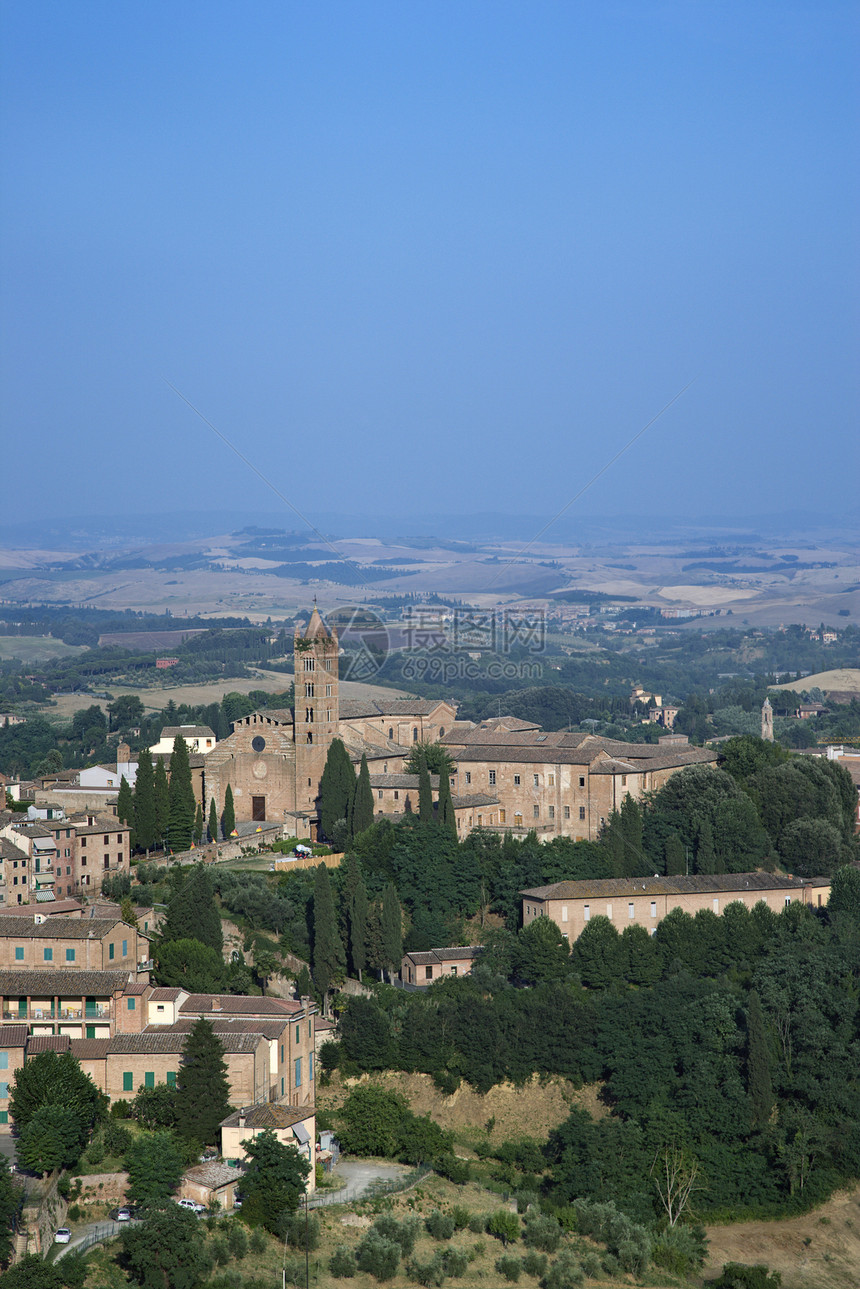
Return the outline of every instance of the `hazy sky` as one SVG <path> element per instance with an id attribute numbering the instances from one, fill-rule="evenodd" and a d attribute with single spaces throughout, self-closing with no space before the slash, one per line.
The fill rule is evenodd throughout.
<path id="1" fill-rule="evenodd" d="M 857 3 L 522 0 L 319 0 L 231 3 L 4 0 L 2 25 L 3 467 L 17 478 L 3 493 L 4 520 L 51 514 L 277 506 L 255 478 L 165 385 L 170 379 L 305 512 L 554 512 L 693 377 L 697 383 L 592 489 L 581 511 L 753 515 L 759 510 L 850 510 L 858 495 L 857 126 Z"/>

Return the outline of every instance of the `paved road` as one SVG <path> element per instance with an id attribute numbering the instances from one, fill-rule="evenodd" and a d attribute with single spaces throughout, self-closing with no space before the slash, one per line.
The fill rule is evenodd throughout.
<path id="1" fill-rule="evenodd" d="M 63 1257 L 66 1253 L 85 1250 L 94 1244 L 118 1236 L 124 1229 L 133 1224 L 128 1222 L 120 1223 L 110 1220 L 97 1223 L 91 1223 L 78 1228 L 75 1232 L 69 1244 L 56 1246 L 57 1250 L 54 1261 Z"/>
<path id="2" fill-rule="evenodd" d="M 399 1180 L 412 1170 L 405 1166 L 394 1163 L 380 1163 L 364 1160 L 351 1159 L 339 1161 L 332 1175 L 343 1182 L 342 1188 L 336 1191 L 321 1191 L 310 1203 L 310 1208 L 331 1204 L 352 1202 L 366 1193 L 375 1182 Z"/>

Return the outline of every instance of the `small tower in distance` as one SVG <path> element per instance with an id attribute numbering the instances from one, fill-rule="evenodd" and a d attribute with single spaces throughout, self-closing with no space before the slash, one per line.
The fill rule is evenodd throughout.
<path id="1" fill-rule="evenodd" d="M 761 711 L 761 736 L 763 740 L 774 741 L 773 717 L 773 710 L 767 696 L 766 695 Z"/>
<path id="2" fill-rule="evenodd" d="M 297 631 L 295 640 L 294 733 L 296 752 L 296 810 L 314 815 L 317 809 L 320 781 L 331 742 L 338 732 L 339 711 L 338 670 L 339 643 L 336 630 L 327 628 L 315 606 L 304 635 Z M 312 822 L 312 835 L 316 826 Z"/>

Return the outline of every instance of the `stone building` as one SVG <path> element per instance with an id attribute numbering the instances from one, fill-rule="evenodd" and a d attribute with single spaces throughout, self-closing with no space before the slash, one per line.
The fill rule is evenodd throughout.
<path id="1" fill-rule="evenodd" d="M 5 916 L 0 919 L 0 970 L 6 968 L 29 969 L 62 968 L 66 971 L 115 971 L 136 972 L 147 965 L 150 957 L 148 936 L 118 919 L 102 919 L 70 917 L 46 918 L 37 911 L 27 916 Z"/>
<path id="2" fill-rule="evenodd" d="M 566 939 L 576 940 L 592 917 L 605 916 L 620 933 L 628 926 L 643 926 L 653 935 L 661 919 L 677 908 L 692 915 L 704 909 L 721 915 L 729 903 L 742 902 L 748 909 L 763 901 L 776 913 L 795 901 L 818 907 L 827 905 L 831 883 L 825 878 L 804 879 L 760 872 L 738 874 L 640 877 L 561 882 L 520 892 L 523 902 L 523 922 L 526 926 L 537 917 L 548 916 L 555 922 Z"/>
<path id="3" fill-rule="evenodd" d="M 412 951 L 405 954 L 401 965 L 400 978 L 404 983 L 424 987 L 446 976 L 461 976 L 470 975 L 475 961 L 482 951 L 482 946 L 469 946 L 461 947 L 453 946 L 422 951 Z"/>

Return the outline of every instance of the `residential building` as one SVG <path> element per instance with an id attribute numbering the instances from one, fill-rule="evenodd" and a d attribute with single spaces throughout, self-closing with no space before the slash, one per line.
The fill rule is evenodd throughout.
<path id="1" fill-rule="evenodd" d="M 523 903 L 523 923 L 526 927 L 537 917 L 548 916 L 555 922 L 566 939 L 576 940 L 592 917 L 605 916 L 620 933 L 628 926 L 643 926 L 653 935 L 661 919 L 676 908 L 693 915 L 702 910 L 709 910 L 720 916 L 732 902 L 742 902 L 748 909 L 763 901 L 774 913 L 795 902 L 820 907 L 827 905 L 831 885 L 828 878 L 806 879 L 762 872 L 739 874 L 641 877 L 578 881 L 564 881 L 520 892 Z"/>
<path id="2" fill-rule="evenodd" d="M 37 1036 L 65 1035 L 70 1038 L 110 1038 L 115 1032 L 139 1032 L 146 1024 L 145 996 L 151 989 L 148 980 L 126 970 L 0 970 L 0 1016 L 4 1022 L 18 1022 Z"/>
<path id="3" fill-rule="evenodd" d="M 8 1133 L 10 1129 L 9 1102 L 10 1086 L 14 1084 L 14 1071 L 24 1065 L 27 1036 L 27 1024 L 2 1024 L 0 1026 L 0 1133 Z"/>
<path id="4" fill-rule="evenodd" d="M 167 755 L 172 754 L 176 737 L 182 737 L 191 753 L 202 755 L 207 755 L 216 747 L 217 741 L 215 733 L 209 726 L 187 724 L 178 726 L 168 726 L 163 728 L 158 742 L 149 749 L 153 755 Z"/>
<path id="5" fill-rule="evenodd" d="M 221 1153 L 224 1158 L 240 1161 L 247 1158 L 244 1143 L 253 1140 L 263 1131 L 273 1131 L 282 1144 L 291 1146 L 303 1153 L 311 1166 L 306 1188 L 310 1194 L 315 1188 L 315 1148 L 316 1136 L 315 1109 L 311 1104 L 298 1107 L 275 1104 L 259 1104 L 242 1107 L 223 1120 L 220 1126 L 221 1136 Z"/>
<path id="6" fill-rule="evenodd" d="M 412 951 L 405 954 L 402 961 L 400 977 L 404 983 L 419 986 L 427 986 L 444 977 L 469 975 L 476 960 L 482 951 L 482 946 L 471 946 L 461 947 L 453 946 L 422 951 Z"/>
<path id="7" fill-rule="evenodd" d="M 47 969 L 111 971 L 122 970 L 132 974 L 149 967 L 149 936 L 117 919 L 102 919 L 71 917 L 45 917 L 36 905 L 36 911 L 26 916 L 0 918 L 0 968 L 27 969 Z"/>

